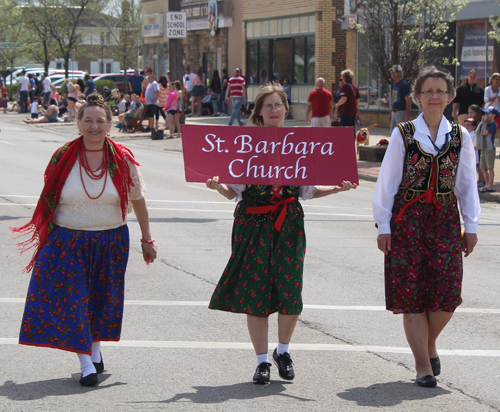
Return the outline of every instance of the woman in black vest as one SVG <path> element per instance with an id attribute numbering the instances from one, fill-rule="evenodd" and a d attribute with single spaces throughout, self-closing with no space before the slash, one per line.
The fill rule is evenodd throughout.
<path id="1" fill-rule="evenodd" d="M 443 115 L 444 109 L 455 96 L 452 76 L 429 66 L 421 71 L 413 87 L 412 98 L 424 111 L 416 120 L 399 124 L 392 132 L 391 140 L 382 165 L 373 200 L 374 216 L 378 226 L 378 247 L 385 255 L 385 274 L 386 308 L 394 313 L 403 313 L 405 333 L 415 359 L 418 385 L 426 387 L 437 386 L 436 376 L 440 374 L 440 364 L 435 341 L 461 302 L 462 264 L 462 252 L 467 256 L 472 252 L 477 242 L 477 230 L 480 212 L 476 181 L 474 148 L 468 132 L 461 126 L 449 123 Z M 457 199 L 460 203 L 465 228 L 462 236 Z"/>

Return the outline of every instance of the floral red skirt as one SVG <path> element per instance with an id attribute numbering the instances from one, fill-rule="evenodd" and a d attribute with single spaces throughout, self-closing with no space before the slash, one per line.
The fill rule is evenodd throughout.
<path id="1" fill-rule="evenodd" d="M 19 343 L 29 345 L 51 347 L 79 353 L 91 354 L 93 341 L 120 341 L 124 296 L 124 278 L 129 249 L 129 234 L 127 225 L 114 229 L 99 231 L 88 231 L 74 230 L 56 226 L 41 249 L 33 270 L 27 296 L 20 334 Z"/>
<path id="2" fill-rule="evenodd" d="M 397 198 L 393 208 L 393 218 L 391 222 L 391 238 L 392 252 L 385 256 L 385 281 L 386 309 L 396 313 L 421 313 L 440 310 L 452 313 L 462 302 L 461 293 L 463 271 L 462 266 L 461 229 L 458 209 L 456 204 L 445 206 L 440 210 L 432 203 L 415 202 L 406 209 L 400 221 L 396 223 L 393 219 L 406 204 L 403 200 Z"/>

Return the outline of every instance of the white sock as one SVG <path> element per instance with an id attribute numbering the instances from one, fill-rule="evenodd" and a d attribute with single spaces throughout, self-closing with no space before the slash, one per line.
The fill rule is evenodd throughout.
<path id="1" fill-rule="evenodd" d="M 265 362 L 265 363 L 269 363 L 268 357 L 268 353 L 265 353 L 261 354 L 257 354 L 257 366 Z"/>
<path id="2" fill-rule="evenodd" d="M 98 342 L 94 342 L 92 345 L 92 352 L 91 359 L 93 363 L 100 363 L 101 359 L 101 343 L 99 340 Z"/>
<path id="3" fill-rule="evenodd" d="M 283 344 L 285 343 L 278 342 L 277 350 L 277 354 L 280 355 L 284 353 L 289 353 L 289 343 L 287 344 Z"/>
<path id="4" fill-rule="evenodd" d="M 92 362 L 91 357 L 90 355 L 84 354 L 78 354 L 78 359 L 79 357 L 80 362 L 82 377 L 85 377 L 93 373 L 96 373 L 96 370 Z"/>

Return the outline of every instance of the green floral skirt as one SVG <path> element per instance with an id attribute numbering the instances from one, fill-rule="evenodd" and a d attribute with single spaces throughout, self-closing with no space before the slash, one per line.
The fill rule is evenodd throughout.
<path id="1" fill-rule="evenodd" d="M 306 241 L 303 218 L 290 220 L 287 216 L 279 233 L 273 226 L 274 221 L 269 218 L 261 222 L 246 222 L 240 218 L 236 218 L 233 226 L 232 241 L 232 254 L 213 294 L 208 308 L 265 317 L 275 312 L 290 315 L 300 314 L 303 306 L 301 294 L 302 289 L 303 266 L 306 249 Z"/>

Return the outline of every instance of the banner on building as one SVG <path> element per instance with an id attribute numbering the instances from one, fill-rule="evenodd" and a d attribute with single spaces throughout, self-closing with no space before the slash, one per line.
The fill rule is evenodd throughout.
<path id="1" fill-rule="evenodd" d="M 478 79 L 487 77 L 485 72 L 486 62 L 486 55 L 487 53 L 488 69 L 488 76 L 493 73 L 493 62 L 494 40 L 488 36 L 488 47 L 486 47 L 486 30 L 482 29 L 473 29 L 469 30 L 465 30 L 464 33 L 460 65 L 460 78 L 466 78 L 468 75 L 470 70 L 476 70 Z"/>
<path id="2" fill-rule="evenodd" d="M 142 16 L 143 33 L 143 37 L 152 37 L 163 36 L 163 13 L 157 13 L 153 14 L 146 14 Z"/>
<path id="3" fill-rule="evenodd" d="M 183 125 L 182 130 L 185 173 L 187 182 L 204 182 L 214 176 L 219 176 L 222 183 L 285 185 L 340 185 L 344 179 L 358 184 L 358 176 L 353 127 L 318 128 L 306 127 L 240 127 Z"/>

